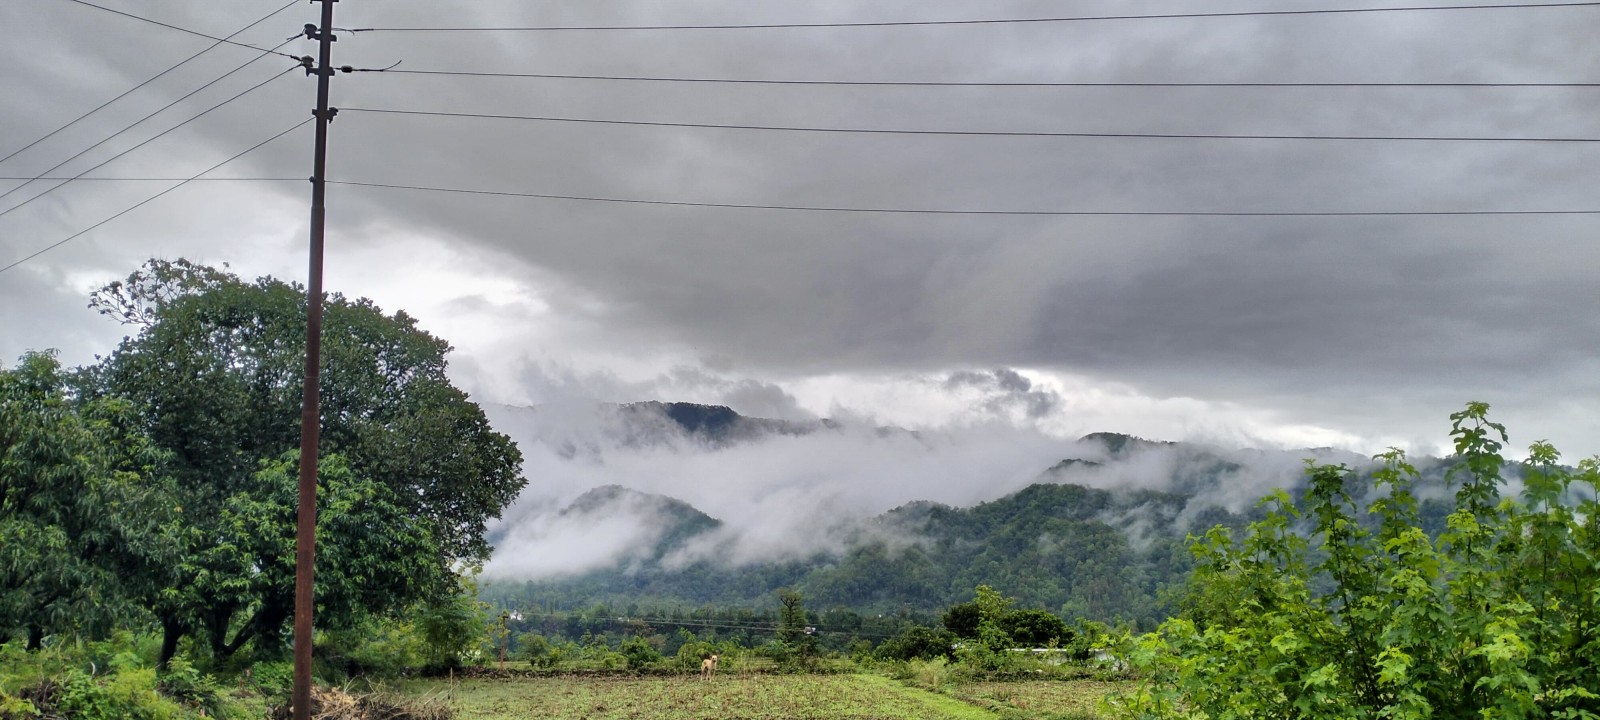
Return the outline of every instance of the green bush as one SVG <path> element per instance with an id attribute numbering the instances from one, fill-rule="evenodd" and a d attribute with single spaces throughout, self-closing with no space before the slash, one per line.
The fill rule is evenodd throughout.
<path id="1" fill-rule="evenodd" d="M 620 648 L 620 653 L 624 656 L 627 669 L 637 671 L 653 665 L 661 660 L 661 655 L 644 637 L 634 636 L 623 642 Z"/>
<path id="2" fill-rule="evenodd" d="M 214 678 L 200 673 L 182 656 L 171 658 L 165 671 L 160 674 L 157 688 L 163 695 L 188 708 L 202 710 L 211 717 L 229 717 L 229 706 Z"/>
<path id="3" fill-rule="evenodd" d="M 1111 701 L 1112 710 L 1127 718 L 1269 717 L 1274 718 L 1552 718 L 1594 720 L 1600 716 L 1600 508 L 1600 459 L 1584 460 L 1574 469 L 1558 465 L 1559 454 L 1545 442 L 1534 443 L 1520 469 L 1521 497 L 1501 499 L 1504 427 L 1486 420 L 1487 404 L 1474 403 L 1451 417 L 1456 456 L 1448 459 L 1457 502 L 1442 532 L 1433 537 L 1422 529 L 1414 487 L 1421 476 L 1398 449 L 1379 455 L 1383 467 L 1373 475 L 1372 527 L 1364 525 L 1348 489 L 1358 480 L 1346 467 L 1308 463 L 1309 490 L 1298 504 L 1281 490 L 1262 501 L 1269 512 L 1237 541 L 1223 528 L 1214 528 L 1193 548 L 1198 560 L 1185 615 L 1138 639 L 1131 657 L 1149 679 L 1137 693 Z M 1297 525 L 1310 524 L 1309 540 Z"/>
<path id="4" fill-rule="evenodd" d="M 69 672 L 61 681 L 54 698 L 54 711 L 62 716 L 84 720 L 168 720 L 192 716 L 183 707 L 157 693 L 157 675 L 153 668 L 123 669 L 106 678 L 97 677 L 78 671 Z"/>
<path id="5" fill-rule="evenodd" d="M 369 619 L 350 628 L 318 634 L 317 657 L 347 676 L 367 675 L 394 677 L 425 666 L 430 655 L 424 639 L 411 622 L 389 619 Z"/>
<path id="6" fill-rule="evenodd" d="M 439 602 L 431 603 L 420 608 L 414 614 L 416 632 L 421 635 L 426 670 L 439 671 L 483 660 L 482 646 L 486 640 L 490 625 L 486 606 L 475 598 L 475 589 L 469 584 L 465 592 Z"/>
<path id="7" fill-rule="evenodd" d="M 288 696 L 293 688 L 294 670 L 292 662 L 284 661 L 260 663 L 252 667 L 250 673 L 251 682 L 263 696 L 272 697 Z"/>
<path id="8" fill-rule="evenodd" d="M 516 658 L 529 663 L 531 667 L 538 668 L 550 667 L 558 658 L 559 651 L 544 635 L 530 632 L 518 636 Z"/>
<path id="9" fill-rule="evenodd" d="M 700 669 L 702 660 L 713 654 L 719 654 L 718 648 L 712 643 L 701 641 L 695 641 L 684 644 L 680 647 L 675 659 L 675 668 L 685 671 L 696 671 Z M 781 643 L 776 643 L 777 647 L 781 649 Z"/>
<path id="10" fill-rule="evenodd" d="M 1055 615 L 1044 610 L 1029 609 L 1009 612 L 999 620 L 999 628 L 1011 638 L 1013 647 L 1032 648 L 1059 647 L 1072 641 L 1074 634 L 1064 621 Z"/>
<path id="11" fill-rule="evenodd" d="M 28 720 L 35 717 L 39 714 L 39 710 L 31 701 L 17 698 L 0 691 L 0 720 Z"/>
<path id="12" fill-rule="evenodd" d="M 914 658 L 897 665 L 894 675 L 895 678 L 929 690 L 938 691 L 955 682 L 962 674 L 943 656 L 928 660 Z"/>
<path id="13" fill-rule="evenodd" d="M 886 659 L 905 661 L 917 659 L 926 660 L 942 657 L 951 657 L 957 640 L 955 634 L 947 630 L 938 630 L 918 625 L 906 627 L 899 635 L 880 644 L 877 650 L 878 657 Z"/>

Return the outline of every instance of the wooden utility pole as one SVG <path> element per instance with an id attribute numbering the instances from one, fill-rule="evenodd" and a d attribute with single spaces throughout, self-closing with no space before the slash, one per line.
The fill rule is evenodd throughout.
<path id="1" fill-rule="evenodd" d="M 317 75 L 317 107 L 314 113 L 316 120 L 307 295 L 307 327 L 306 358 L 301 425 L 297 528 L 294 639 L 294 683 L 291 701 L 293 720 L 311 720 L 311 710 L 316 504 L 320 431 L 320 354 L 323 304 L 324 204 L 326 151 L 328 126 L 336 110 L 329 107 L 329 83 L 334 70 L 331 63 L 334 0 L 312 0 L 322 3 L 320 29 L 309 25 L 305 29 L 306 38 L 319 41 L 319 58 L 315 66 L 303 60 L 308 73 Z"/>

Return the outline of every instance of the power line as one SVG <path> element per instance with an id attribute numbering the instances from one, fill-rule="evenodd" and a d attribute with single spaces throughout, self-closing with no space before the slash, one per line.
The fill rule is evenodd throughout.
<path id="1" fill-rule="evenodd" d="M 0 181 L 16 181 L 20 180 L 29 181 L 39 180 L 48 181 L 62 181 L 75 180 L 80 182 L 95 181 L 127 181 L 131 182 L 178 181 L 187 180 L 182 177 L 87 177 L 43 176 L 28 177 L 22 176 L 0 176 Z M 279 177 L 218 177 L 216 178 L 193 178 L 188 180 L 201 181 L 303 181 L 307 178 Z"/>
<path id="2" fill-rule="evenodd" d="M 1151 88 L 1492 88 L 1600 88 L 1600 83 L 1509 82 L 1180 82 L 1064 81 L 878 81 L 758 79 L 531 73 L 413 70 L 386 70 L 391 74 L 475 77 L 683 83 L 825 86 L 991 87 Z"/>
<path id="3" fill-rule="evenodd" d="M 182 96 L 97 142 L 49 168 L 42 175 L 47 175 L 96 148 L 208 88 L 240 71 L 266 56 L 269 52 L 263 52 L 250 60 Z M 0 200 L 30 184 L 24 184 L 0 194 Z M 285 45 L 290 41 L 285 41 L 277 47 Z"/>
<path id="4" fill-rule="evenodd" d="M 1600 209 L 1536 210 L 1398 211 L 1089 211 L 902 208 L 775 205 L 701 202 L 530 193 L 330 180 L 330 184 L 360 187 L 463 194 L 626 204 L 807 212 L 999 216 L 1171 216 L 1194 217 L 1375 217 L 1398 216 L 1489 216 L 1542 215 L 1600 215 Z"/>
<path id="5" fill-rule="evenodd" d="M 1277 140 L 1380 141 L 1511 142 L 1536 143 L 1587 143 L 1600 142 L 1600 138 L 1570 137 L 1422 136 L 1300 135 L 1193 133 L 1073 132 L 1039 131 L 986 131 L 826 127 L 703 123 L 538 116 L 344 107 L 343 111 L 419 116 L 446 117 L 637 126 L 822 133 L 946 136 L 1093 138 L 1152 139 Z"/>
<path id="6" fill-rule="evenodd" d="M 1491 4 L 1487 5 L 1409 6 L 1392 7 L 1173 13 L 1161 14 L 1070 16 L 1058 17 L 912 21 L 726 24 L 681 25 L 471 27 L 385 27 L 359 28 L 360 31 L 405 32 L 574 31 L 702 30 L 774 29 L 930 26 L 945 26 L 1142 20 L 1325 15 L 1343 14 L 1510 9 L 1571 8 L 1600 6 L 1600 2 L 1569 2 L 1564 3 Z"/>
<path id="7" fill-rule="evenodd" d="M 275 52 L 276 49 L 268 50 L 253 45 L 237 42 L 227 38 L 219 38 L 208 34 L 106 7 L 82 0 L 67 0 L 70 2 L 151 24 L 227 44 L 259 51 L 265 53 Z M 300 60 L 297 57 L 283 53 L 276 53 L 289 59 Z"/>
<path id="8" fill-rule="evenodd" d="M 1 158 L 0 164 L 29 149 L 104 108 L 153 82 L 220 45 L 296 4 L 297 0 L 293 0 L 274 11 L 224 38 L 220 39 L 198 52 L 155 75 L 37 139 Z"/>
<path id="9" fill-rule="evenodd" d="M 309 123 L 311 118 L 299 122 L 287 129 L 274 135 L 227 159 L 150 197 L 95 224 L 5 266 L 0 268 L 1 274 L 47 252 L 94 230 L 122 216 L 194 181 L 199 180 L 203 176 Z"/>
<path id="10" fill-rule="evenodd" d="M 103 166 L 210 113 L 279 78 L 299 66 L 295 66 L 282 71 L 221 102 L 216 104 L 178 124 L 167 129 L 85 170 L 73 177 L 0 212 L 1 217 L 34 201 Z M 4 197 L 27 185 L 25 183 L 0 195 Z M 58 169 L 63 162 L 50 170 Z"/>
<path id="11" fill-rule="evenodd" d="M 780 628 L 777 624 L 755 624 L 721 623 L 692 619 L 678 620 L 667 618 L 652 618 L 642 617 L 592 618 L 579 613 L 565 613 L 521 612 L 523 618 L 545 618 L 557 620 L 577 619 L 587 622 L 620 622 L 624 623 L 637 622 L 653 625 L 675 626 L 741 630 L 774 633 Z M 881 638 L 893 638 L 895 634 L 826 628 L 822 626 L 812 626 L 815 633 L 842 634 Z"/>

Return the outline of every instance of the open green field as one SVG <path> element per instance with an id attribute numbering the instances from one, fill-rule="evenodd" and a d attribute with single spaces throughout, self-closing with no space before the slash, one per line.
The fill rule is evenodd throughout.
<path id="1" fill-rule="evenodd" d="M 677 677 L 610 677 L 576 676 L 462 680 L 452 686 L 446 681 L 415 681 L 401 687 L 406 694 L 443 700 L 457 710 L 460 720 L 520 720 L 528 717 L 663 720 L 714 718 L 718 720 L 753 720 L 771 718 L 826 720 L 1058 720 L 1099 717 L 1093 712 L 1097 700 L 1116 685 L 1096 682 L 1045 681 L 957 685 L 942 693 L 913 688 L 878 675 L 782 675 L 720 676 L 707 683 L 692 675 Z"/>

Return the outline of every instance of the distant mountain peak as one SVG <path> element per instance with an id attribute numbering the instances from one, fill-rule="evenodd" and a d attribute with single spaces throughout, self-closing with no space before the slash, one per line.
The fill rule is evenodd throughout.
<path id="1" fill-rule="evenodd" d="M 682 402 L 644 401 L 616 406 L 626 415 L 653 415 L 666 420 L 686 435 L 717 446 L 758 439 L 772 435 L 798 436 L 811 434 L 823 429 L 835 429 L 837 425 L 822 421 L 793 421 L 745 416 L 727 406 Z"/>
<path id="2" fill-rule="evenodd" d="M 685 501 L 665 495 L 644 492 L 618 484 L 610 484 L 596 487 L 583 493 L 565 508 L 560 511 L 561 515 L 581 515 L 607 511 L 623 506 L 635 508 L 648 508 L 654 512 L 669 515 L 679 520 L 686 519 L 714 523 L 718 522 Z"/>
<path id="3" fill-rule="evenodd" d="M 1077 458 L 1070 458 L 1062 460 L 1049 468 L 1045 474 L 1057 474 L 1073 468 L 1099 468 L 1104 466 L 1103 463 Z"/>
<path id="4" fill-rule="evenodd" d="M 1114 456 L 1121 456 L 1133 451 L 1175 446 L 1177 442 L 1150 440 L 1122 433 L 1108 432 L 1097 432 L 1083 436 L 1079 442 L 1092 442 L 1102 445 Z"/>

